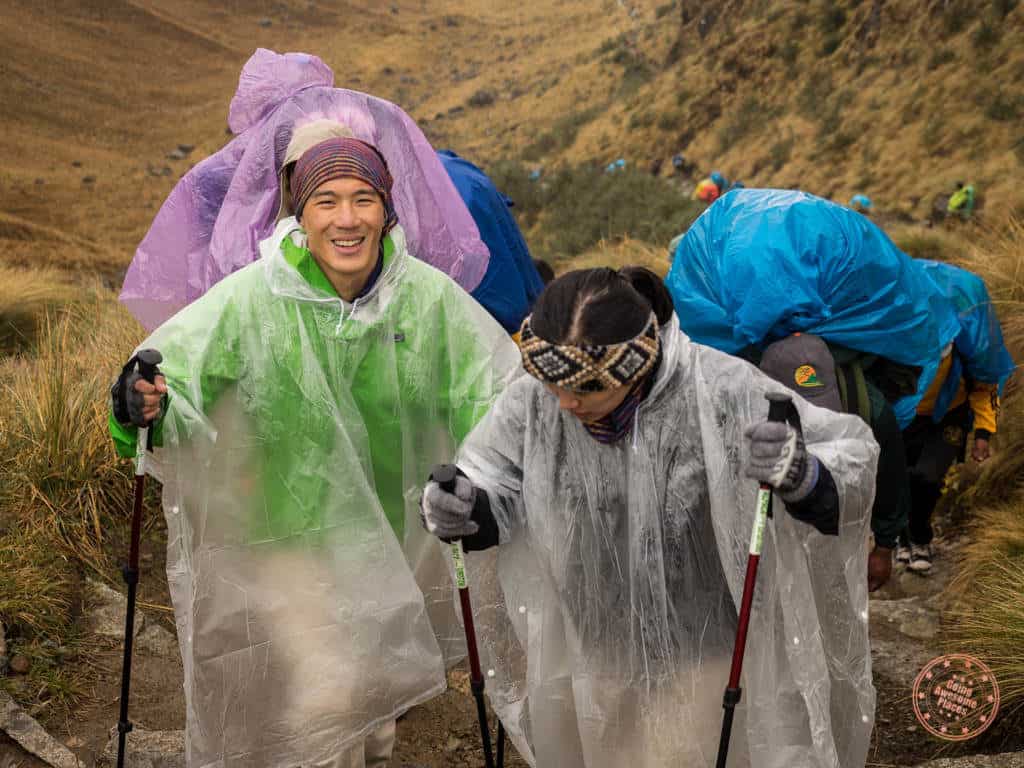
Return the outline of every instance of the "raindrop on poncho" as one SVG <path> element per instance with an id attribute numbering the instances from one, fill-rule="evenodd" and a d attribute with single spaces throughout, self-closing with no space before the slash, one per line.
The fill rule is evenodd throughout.
<path id="1" fill-rule="evenodd" d="M 961 329 L 954 306 L 925 275 L 922 266 L 898 249 L 871 220 L 849 209 L 800 191 L 745 189 L 727 193 L 700 216 L 677 245 L 667 283 L 682 329 L 695 341 L 734 354 L 748 347 L 765 345 L 796 332 L 814 333 L 831 343 L 921 369 L 916 392 L 894 402 L 894 410 L 903 428 L 913 419 L 916 406 L 937 371 L 943 349 Z"/>
<path id="2" fill-rule="evenodd" d="M 142 345 L 161 350 L 170 396 L 153 473 L 162 480 L 169 541 L 167 570 L 184 665 L 188 765 L 195 768 L 318 765 L 404 711 L 444 690 L 443 644 L 457 650 L 461 630 L 456 622 L 447 561 L 438 542 L 423 531 L 417 515 L 420 486 L 435 463 L 446 461 L 518 368 L 519 354 L 506 332 L 448 277 L 409 255 L 401 225 L 384 238 L 384 271 L 366 297 L 343 303 L 316 268 L 295 218 L 287 218 L 261 247 L 262 258 L 225 278 L 157 330 Z M 121 450 L 128 454 L 132 435 L 121 428 Z"/>
<path id="3" fill-rule="evenodd" d="M 226 146 L 191 169 L 175 186 L 136 252 L 127 272 L 120 299 L 148 331 L 206 292 L 214 283 L 258 258 L 258 243 L 272 233 L 279 204 L 279 172 L 293 131 L 303 124 L 324 118 L 344 124 L 358 137 L 376 146 L 387 160 L 394 184 L 395 207 L 413 255 L 446 273 L 468 292 L 476 288 L 488 268 L 488 252 L 469 213 L 425 136 L 407 114 L 390 102 L 355 91 L 333 88 L 333 72 L 316 56 L 294 53 L 281 55 L 259 48 L 244 66 L 229 112 L 229 127 L 236 136 Z"/>
<path id="4" fill-rule="evenodd" d="M 474 601 L 485 668 L 496 670 L 486 689 L 521 754 L 537 768 L 653 768 L 714 765 L 758 486 L 743 475 L 741 449 L 746 428 L 767 418 L 766 393 L 784 388 L 744 361 L 689 341 L 674 320 L 662 330 L 663 356 L 653 389 L 638 411 L 632 433 L 617 444 L 600 444 L 533 378 L 521 377 L 508 388 L 464 443 L 457 462 L 477 487 L 488 493 L 499 527 L 501 546 L 468 556 L 474 574 L 498 572 L 497 583 L 474 579 Z M 867 426 L 857 417 L 832 413 L 795 398 L 808 448 L 833 474 L 840 501 L 839 536 L 826 536 L 791 517 L 779 500 L 767 530 L 755 596 L 729 764 L 732 768 L 863 768 L 875 709 L 867 624 L 866 545 L 878 450 Z"/>

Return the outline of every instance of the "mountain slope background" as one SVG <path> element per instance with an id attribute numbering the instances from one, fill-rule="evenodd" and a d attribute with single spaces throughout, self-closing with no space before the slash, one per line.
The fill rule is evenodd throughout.
<path id="1" fill-rule="evenodd" d="M 583 246 L 553 248 L 561 266 L 635 262 L 666 269 L 667 228 L 648 225 L 685 198 L 686 185 L 714 168 L 751 186 L 797 187 L 844 202 L 854 191 L 869 194 L 886 224 L 902 220 L 899 244 L 915 255 L 959 255 L 982 245 L 971 268 L 986 276 L 1016 350 L 1022 350 L 1021 224 L 991 234 L 973 226 L 926 233 L 915 225 L 956 179 L 976 183 L 984 199 L 984 219 L 1000 224 L 1005 213 L 1024 211 L 1024 7 L 1014 0 L 673 0 L 523 0 L 519 2 L 432 0 L 78 0 L 4 0 L 0 10 L 0 289 L 0 572 L 0 616 L 11 648 L 29 659 L 28 674 L 0 678 L 0 685 L 83 755 L 101 752 L 116 716 L 118 644 L 90 635 L 87 578 L 121 588 L 117 567 L 125 549 L 130 468 L 110 451 L 102 391 L 143 333 L 113 299 L 124 269 L 161 204 L 182 173 L 228 141 L 227 112 L 243 64 L 257 47 L 317 54 L 334 69 L 336 85 L 370 92 L 402 105 L 434 142 L 521 183 L 512 193 L 528 214 L 547 199 L 535 190 L 562 185 L 581 211 L 598 199 L 607 210 L 585 213 L 634 222 L 623 242 L 582 254 Z M 453 693 L 410 715 L 403 732 L 400 758 L 422 766 L 478 765 L 472 707 L 463 678 Z M 872 760 L 911 765 L 939 749 L 915 727 L 904 685 L 883 678 Z M 139 657 L 132 715 L 151 728 L 182 727 L 181 672 L 173 658 Z M 1023 422 L 1018 402 L 1007 397 L 1004 459 L 979 486 L 1004 494 L 970 502 L 1005 505 L 1007 519 L 1019 520 Z M 173 632 L 163 568 L 166 534 L 160 514 L 147 516 L 140 610 L 148 622 Z M 528 222 L 527 237 L 534 248 L 574 214 L 550 206 Z M 1019 733 L 1010 722 L 971 749 L 1019 748 Z M 977 535 L 977 550 L 1020 554 L 1020 532 L 997 542 Z M 674 173 L 669 159 L 679 152 L 693 165 L 692 176 Z M 595 169 L 625 158 L 630 173 L 609 177 Z M 1008 624 L 1002 606 L 991 611 L 995 627 Z M 532 184 L 525 173 L 540 169 L 544 183 Z M 660 189 L 676 196 L 655 208 Z"/>
<path id="2" fill-rule="evenodd" d="M 724 0 L 720 2 L 577 0 L 509 4 L 433 0 L 204 3 L 197 0 L 93 0 L 39 4 L 16 0 L 0 7 L 0 100 L 11 106 L 0 118 L 0 251 L 11 264 L 123 268 L 169 189 L 189 165 L 223 145 L 228 107 L 243 63 L 257 46 L 316 53 L 333 67 L 338 85 L 370 92 L 403 105 L 437 146 L 449 146 L 484 166 L 520 159 L 534 167 L 622 159 L 646 169 L 658 161 L 669 176 L 671 156 L 680 152 L 702 173 L 715 168 L 750 185 L 796 187 L 840 200 L 863 191 L 884 211 L 921 219 L 935 197 L 958 179 L 976 183 L 989 211 L 1024 207 L 1020 181 L 1024 164 L 1024 9 L 1014 0 L 969 3 L 963 0 Z M 178 144 L 195 145 L 185 160 L 166 158 Z"/>

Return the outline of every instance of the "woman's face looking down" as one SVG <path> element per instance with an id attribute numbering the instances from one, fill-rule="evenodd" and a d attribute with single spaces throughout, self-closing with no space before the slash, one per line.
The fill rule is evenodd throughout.
<path id="1" fill-rule="evenodd" d="M 544 384 L 549 392 L 557 398 L 560 408 L 570 412 L 583 422 L 595 422 L 608 415 L 624 401 L 631 387 L 624 386 L 609 390 L 585 393 L 581 393 L 562 388 L 552 384 Z"/>

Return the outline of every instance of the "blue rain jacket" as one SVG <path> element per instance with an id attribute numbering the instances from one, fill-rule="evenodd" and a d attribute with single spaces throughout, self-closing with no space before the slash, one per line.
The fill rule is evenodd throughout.
<path id="1" fill-rule="evenodd" d="M 973 273 L 950 264 L 918 259 L 928 277 L 955 306 L 959 316 L 960 330 L 954 341 L 954 353 L 949 373 L 937 398 L 932 416 L 935 422 L 941 421 L 958 390 L 961 378 L 965 376 L 976 381 L 992 384 L 998 383 L 1000 394 L 1015 365 L 1004 343 L 1001 328 L 984 281 Z"/>
<path id="2" fill-rule="evenodd" d="M 727 193 L 701 215 L 677 245 L 667 283 L 683 330 L 696 341 L 734 354 L 749 346 L 762 346 L 796 332 L 814 333 L 833 343 L 922 369 L 917 392 L 896 402 L 894 408 L 902 427 L 913 419 L 917 403 L 936 374 L 942 350 L 961 331 L 956 309 L 926 274 L 923 266 L 899 250 L 871 220 L 842 206 L 799 191 L 741 189 Z"/>
<path id="3" fill-rule="evenodd" d="M 491 253 L 486 274 L 471 295 L 511 334 L 516 333 L 533 303 L 543 289 L 543 282 L 534 265 L 524 239 L 509 209 L 511 201 L 500 192 L 481 169 L 449 150 L 441 150 L 437 154 L 478 227 L 481 238 Z"/>

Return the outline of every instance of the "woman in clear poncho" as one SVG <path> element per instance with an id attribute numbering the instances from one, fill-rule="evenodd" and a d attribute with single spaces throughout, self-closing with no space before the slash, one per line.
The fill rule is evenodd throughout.
<path id="1" fill-rule="evenodd" d="M 766 393 L 785 390 L 743 361 L 691 342 L 679 329 L 663 284 L 650 272 L 600 269 L 569 273 L 548 285 L 523 326 L 521 352 L 528 373 L 506 389 L 457 454 L 460 477 L 452 494 L 430 482 L 420 505 L 427 530 L 446 538 L 460 537 L 482 573 L 486 559 L 497 559 L 499 582 L 473 584 L 491 699 L 522 755 L 539 768 L 654 768 L 668 765 L 709 766 L 714 762 L 759 479 L 772 485 L 786 507 L 769 525 L 755 598 L 729 765 L 765 768 L 862 767 L 875 712 L 868 640 L 865 556 L 877 447 L 863 422 L 794 400 L 802 428 L 767 422 Z"/>
<path id="2" fill-rule="evenodd" d="M 446 676 L 430 607 L 451 611 L 451 589 L 444 560 L 430 578 L 411 553 L 440 556 L 439 546 L 416 525 L 418 485 L 432 464 L 450 453 L 484 413 L 519 363 L 516 348 L 503 330 L 448 277 L 410 255 L 391 200 L 391 174 L 378 150 L 355 138 L 332 138 L 304 152 L 292 177 L 297 216 L 285 218 L 261 245 L 261 259 L 225 278 L 157 329 L 143 344 L 163 353 L 162 377 L 148 385 L 129 364 L 113 389 L 112 433 L 121 455 L 134 455 L 137 427 L 158 417 L 159 448 L 151 471 L 161 479 L 168 530 L 168 576 L 184 666 L 187 764 L 192 768 L 358 768 L 388 765 L 396 715 L 444 690 Z"/>

